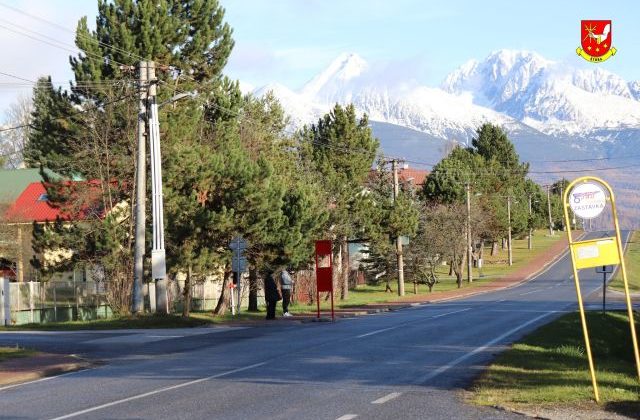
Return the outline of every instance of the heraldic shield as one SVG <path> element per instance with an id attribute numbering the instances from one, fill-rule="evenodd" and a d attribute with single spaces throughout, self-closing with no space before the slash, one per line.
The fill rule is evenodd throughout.
<path id="1" fill-rule="evenodd" d="M 578 48 L 576 52 L 585 59 L 592 62 L 600 62 L 606 60 L 616 53 L 616 49 L 612 47 L 612 24 L 611 20 L 581 20 L 581 48 Z"/>

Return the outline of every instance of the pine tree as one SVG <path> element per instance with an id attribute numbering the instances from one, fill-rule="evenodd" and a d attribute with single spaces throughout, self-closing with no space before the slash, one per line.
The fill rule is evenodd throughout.
<path id="1" fill-rule="evenodd" d="M 353 104 L 343 107 L 338 104 L 316 124 L 304 129 L 301 134 L 303 156 L 311 161 L 322 178 L 325 189 L 328 195 L 329 218 L 328 225 L 332 227 L 331 233 L 338 241 L 342 264 L 338 271 L 341 275 L 339 282 L 342 300 L 348 297 L 348 238 L 354 234 L 354 227 L 359 217 L 354 211 L 354 204 L 364 188 L 364 183 L 373 165 L 379 144 L 378 140 L 374 138 L 368 125 L 368 119 L 366 115 L 358 120 Z"/>
<path id="2" fill-rule="evenodd" d="M 50 77 L 43 77 L 38 80 L 33 92 L 33 109 L 30 129 L 24 152 L 23 151 L 25 162 L 28 167 L 44 167 L 61 174 L 70 174 L 71 157 L 72 149 L 70 144 L 78 134 L 78 111 L 74 110 L 67 94 L 60 89 L 54 89 Z"/>

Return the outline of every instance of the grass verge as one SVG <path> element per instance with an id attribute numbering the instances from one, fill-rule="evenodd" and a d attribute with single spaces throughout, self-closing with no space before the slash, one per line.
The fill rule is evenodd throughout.
<path id="1" fill-rule="evenodd" d="M 477 380 L 473 387 L 473 401 L 478 404 L 521 409 L 563 405 L 583 406 L 593 400 L 593 393 L 579 315 L 577 312 L 566 315 L 534 332 L 513 345 L 511 349 L 500 355 Z M 615 312 L 602 313 L 589 312 L 587 318 L 601 402 L 606 408 L 619 407 L 640 413 L 640 383 L 636 374 L 627 313 Z M 640 313 L 635 313 L 636 328 L 640 330 Z"/>
<path id="2" fill-rule="evenodd" d="M 0 362 L 2 362 L 10 359 L 17 358 L 27 357 L 35 354 L 36 352 L 32 350 L 16 347 L 0 347 Z"/>
<path id="3" fill-rule="evenodd" d="M 640 292 L 640 243 L 636 242 L 640 240 L 640 234 L 636 231 L 634 231 L 625 252 L 625 264 L 629 285 L 629 290 L 632 292 Z M 619 269 L 608 287 L 621 291 L 624 291 L 624 287 L 621 272 Z"/>

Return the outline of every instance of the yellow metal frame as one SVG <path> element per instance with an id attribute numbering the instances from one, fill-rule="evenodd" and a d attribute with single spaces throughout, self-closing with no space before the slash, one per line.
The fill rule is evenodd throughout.
<path id="1" fill-rule="evenodd" d="M 573 269 L 574 278 L 581 319 L 595 399 L 599 403 L 599 395 L 588 333 L 584 308 L 581 293 L 578 273 L 578 269 L 607 265 L 619 264 L 622 274 L 634 353 L 638 377 L 640 380 L 640 358 L 633 314 L 633 310 L 628 285 L 622 241 L 619 226 L 613 190 L 606 182 L 599 178 L 591 176 L 585 176 L 576 179 L 570 183 L 563 193 L 563 205 L 565 221 L 565 226 L 570 227 L 569 206 L 567 199 L 572 189 L 578 184 L 593 181 L 598 183 L 605 187 L 609 195 L 607 200 L 611 202 L 613 219 L 615 228 L 615 237 L 573 242 L 570 228 L 567 229 L 567 233 Z"/>

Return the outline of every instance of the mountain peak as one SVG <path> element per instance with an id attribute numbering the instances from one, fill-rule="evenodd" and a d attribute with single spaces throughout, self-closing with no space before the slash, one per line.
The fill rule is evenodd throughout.
<path id="1" fill-rule="evenodd" d="M 320 91 L 325 90 L 328 85 L 343 84 L 359 76 L 367 70 L 368 64 L 362 57 L 355 53 L 343 53 L 333 60 L 328 67 L 312 79 L 302 88 L 301 93 L 305 96 L 310 97 L 315 97 Z"/>

